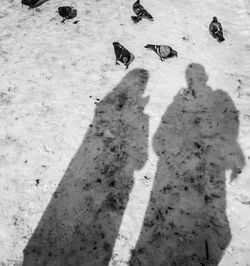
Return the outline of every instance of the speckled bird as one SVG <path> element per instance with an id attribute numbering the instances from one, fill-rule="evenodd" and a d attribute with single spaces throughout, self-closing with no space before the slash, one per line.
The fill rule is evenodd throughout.
<path id="1" fill-rule="evenodd" d="M 146 19 L 153 21 L 154 20 L 151 14 L 150 15 L 140 3 L 140 0 L 137 0 L 133 5 L 133 10 L 136 15 L 137 16 L 132 16 L 133 21 L 137 23 L 139 21 L 143 18 Z"/>
<path id="2" fill-rule="evenodd" d="M 225 40 L 223 36 L 223 31 L 221 23 L 219 22 L 218 21 L 216 17 L 213 17 L 213 19 L 209 26 L 209 31 L 213 38 L 217 39 L 219 43 L 220 42 L 221 42 Z"/>
<path id="3" fill-rule="evenodd" d="M 173 50 L 170 46 L 166 45 L 158 45 L 148 44 L 144 47 L 150 49 L 157 53 L 159 56 L 161 61 L 163 61 L 168 58 L 174 57 L 174 56 L 178 57 L 177 51 Z"/>
<path id="4" fill-rule="evenodd" d="M 134 59 L 134 55 L 131 53 L 124 47 L 118 42 L 113 42 L 114 49 L 116 57 L 116 64 L 120 65 L 119 64 L 118 61 L 122 62 L 126 67 L 126 70 L 130 64 L 131 64 Z"/>
<path id="5" fill-rule="evenodd" d="M 60 16 L 64 18 L 62 21 L 63 24 L 66 21 L 64 20 L 71 19 L 72 19 L 76 17 L 77 15 L 77 10 L 69 6 L 60 6 L 62 7 L 58 7 L 58 12 Z"/>
<path id="6" fill-rule="evenodd" d="M 35 8 L 42 5 L 44 3 L 50 0 L 22 0 L 21 3 L 22 5 L 26 5 L 30 7 L 31 8 Z"/>

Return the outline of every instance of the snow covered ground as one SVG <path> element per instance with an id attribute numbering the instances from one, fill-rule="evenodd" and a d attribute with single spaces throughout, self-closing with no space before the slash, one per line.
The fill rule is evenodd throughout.
<path id="1" fill-rule="evenodd" d="M 156 18 L 154 22 L 143 20 L 135 25 L 131 20 L 133 1 L 124 1 L 90 0 L 86 1 L 52 0 L 33 10 L 29 10 L 17 0 L 1 0 L 0 26 L 1 24 L 0 43 L 1 78 L 0 97 L 1 120 L 0 141 L 0 191 L 0 265 L 21 265 L 23 257 L 23 251 L 70 162 L 80 146 L 94 116 L 96 98 L 102 99 L 116 86 L 129 70 L 142 67 L 150 72 L 145 94 L 151 96 L 145 111 L 149 117 L 148 160 L 143 169 L 134 174 L 135 182 L 116 243 L 110 265 L 125 265 L 129 255 L 130 248 L 134 247 L 139 236 L 156 169 L 157 159 L 152 147 L 152 139 L 159 126 L 162 116 L 180 89 L 186 87 L 185 72 L 188 65 L 193 62 L 203 65 L 208 75 L 208 84 L 213 90 L 220 89 L 229 94 L 239 112 L 240 125 L 238 142 L 244 153 L 246 164 L 241 174 L 231 184 L 227 178 L 227 213 L 233 237 L 225 253 L 220 265 L 227 266 L 239 265 L 244 266 L 250 265 L 250 163 L 250 3 L 246 0 L 228 1 L 168 0 L 142 1 L 143 6 Z M 116 66 L 112 42 L 118 41 L 135 55 L 135 59 L 127 71 L 122 65 Z M 161 63 L 156 54 L 143 48 L 147 43 L 171 45 L 178 53 L 178 57 Z M 218 43 L 208 34 L 208 26 L 213 16 L 217 16 L 224 28 L 226 42 Z M 77 8 L 78 12 L 77 18 L 64 24 L 60 23 L 61 19 L 55 12 L 60 5 L 71 5 Z M 150 177 L 145 182 L 144 175 Z M 78 19 L 78 24 L 71 23 Z"/>

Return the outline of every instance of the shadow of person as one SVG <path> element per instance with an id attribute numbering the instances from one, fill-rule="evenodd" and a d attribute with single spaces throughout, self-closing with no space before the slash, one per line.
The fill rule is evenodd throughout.
<path id="1" fill-rule="evenodd" d="M 145 90 L 149 75 L 145 69 L 135 69 L 128 73 L 116 87 L 103 99 L 97 105 L 94 118 L 77 153 L 72 160 L 31 238 L 24 250 L 24 258 L 23 265 L 28 266 L 44 265 L 63 266 L 74 265 L 72 266 L 83 265 L 89 266 L 96 265 L 108 265 L 119 229 L 123 213 L 126 207 L 133 184 L 133 172 L 143 167 L 147 159 L 148 137 L 148 116 L 144 113 L 144 109 L 150 97 L 142 97 Z"/>
<path id="2" fill-rule="evenodd" d="M 237 177 L 244 165 L 244 157 L 237 140 L 239 126 L 238 113 L 229 95 L 221 90 L 214 91 L 206 85 L 208 77 L 203 66 L 192 62 L 186 69 L 187 88 L 178 93 L 162 118 L 161 123 L 153 139 L 153 148 L 158 157 L 157 170 L 149 204 L 147 209 L 139 239 L 135 248 L 132 252 L 129 265 L 158 266 L 176 265 L 180 266 L 203 265 L 218 265 L 226 248 L 231 240 L 231 233 L 226 213 L 226 202 L 225 171 L 231 169 L 231 180 Z"/>

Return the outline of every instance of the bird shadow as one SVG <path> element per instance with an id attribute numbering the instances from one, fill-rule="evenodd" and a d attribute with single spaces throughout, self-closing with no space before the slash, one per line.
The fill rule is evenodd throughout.
<path id="1" fill-rule="evenodd" d="M 116 87 L 97 104 L 93 121 L 89 128 L 79 149 L 70 163 L 65 173 L 33 234 L 24 250 L 24 258 L 23 265 L 29 266 L 44 265 L 62 266 L 73 265 L 85 265 L 89 266 L 100 265 L 104 266 L 108 264 L 111 257 L 114 244 L 117 237 L 123 213 L 126 207 L 133 184 L 133 174 L 135 170 L 140 170 L 144 165 L 147 159 L 148 137 L 148 115 L 144 114 L 144 109 L 150 97 L 143 97 L 149 75 L 145 69 L 134 69 L 127 74 Z"/>
<path id="2" fill-rule="evenodd" d="M 129 265 L 134 266 L 144 265 L 142 266 L 179 265 L 185 266 L 198 265 L 218 265 L 231 239 L 231 232 L 226 212 L 226 201 L 225 170 L 231 170 L 231 182 L 235 179 L 245 164 L 244 155 L 237 141 L 239 126 L 238 112 L 230 96 L 222 90 L 213 90 L 206 85 L 208 77 L 203 66 L 193 62 L 186 69 L 187 88 L 180 91 L 175 97 L 172 104 L 168 108 L 163 116 L 159 127 L 153 138 L 153 148 L 158 157 L 157 169 L 149 203 L 145 216 L 142 229 L 136 247 L 132 250 Z"/>

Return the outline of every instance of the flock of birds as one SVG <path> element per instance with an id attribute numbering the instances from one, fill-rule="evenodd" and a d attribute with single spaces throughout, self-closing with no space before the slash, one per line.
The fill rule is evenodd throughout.
<path id="1" fill-rule="evenodd" d="M 120 64 L 117 62 L 119 61 L 124 64 L 126 68 L 131 64 L 135 57 L 132 53 L 128 51 L 125 47 L 118 42 L 113 42 L 114 50 L 116 58 L 116 64 Z M 148 44 L 144 47 L 152 50 L 159 55 L 161 61 L 175 56 L 178 57 L 178 53 L 171 46 L 167 45 Z M 131 16 L 131 18 L 136 24 L 143 19 L 148 19 L 146 20 L 154 21 L 153 16 L 140 4 L 140 0 L 137 0 L 133 5 L 133 10 L 136 16 Z M 219 43 L 220 42 L 224 41 L 222 25 L 215 16 L 209 26 L 209 31 L 213 38 L 217 39 Z M 61 17 L 63 17 L 62 24 L 68 19 L 74 19 L 77 15 L 77 10 L 72 7 L 68 6 L 63 6 L 58 8 L 58 12 Z M 21 3 L 30 7 L 31 8 L 35 8 L 39 6 L 48 1 L 49 0 L 21 0 Z"/>
<path id="2" fill-rule="evenodd" d="M 76 17 L 77 15 L 77 10 L 75 8 L 68 6 L 61 6 L 60 8 L 59 6 L 57 11 L 62 18 L 63 18 L 62 23 L 63 23 L 68 19 L 72 19 Z M 29 8 L 35 8 L 40 6 L 44 3 L 50 0 L 21 0 L 21 4 L 29 6 Z"/>
<path id="3" fill-rule="evenodd" d="M 127 69 L 134 59 L 134 55 L 118 42 L 113 42 L 116 58 L 116 64 L 119 64 L 118 61 L 122 62 L 126 67 Z M 165 61 L 164 60 L 175 56 L 178 57 L 178 53 L 171 46 L 167 45 L 162 45 L 148 44 L 144 47 L 152 50 L 156 53 L 157 53 L 160 58 L 161 61 Z M 132 20 L 136 23 L 137 23 L 143 19 L 147 19 L 151 21 L 155 20 L 154 19 L 152 15 L 140 4 L 140 0 L 137 0 L 133 5 L 133 10 L 136 15 L 137 16 L 131 16 Z M 218 21 L 216 17 L 213 17 L 213 19 L 209 26 L 209 31 L 212 36 L 220 42 L 224 41 L 222 25 Z"/>

